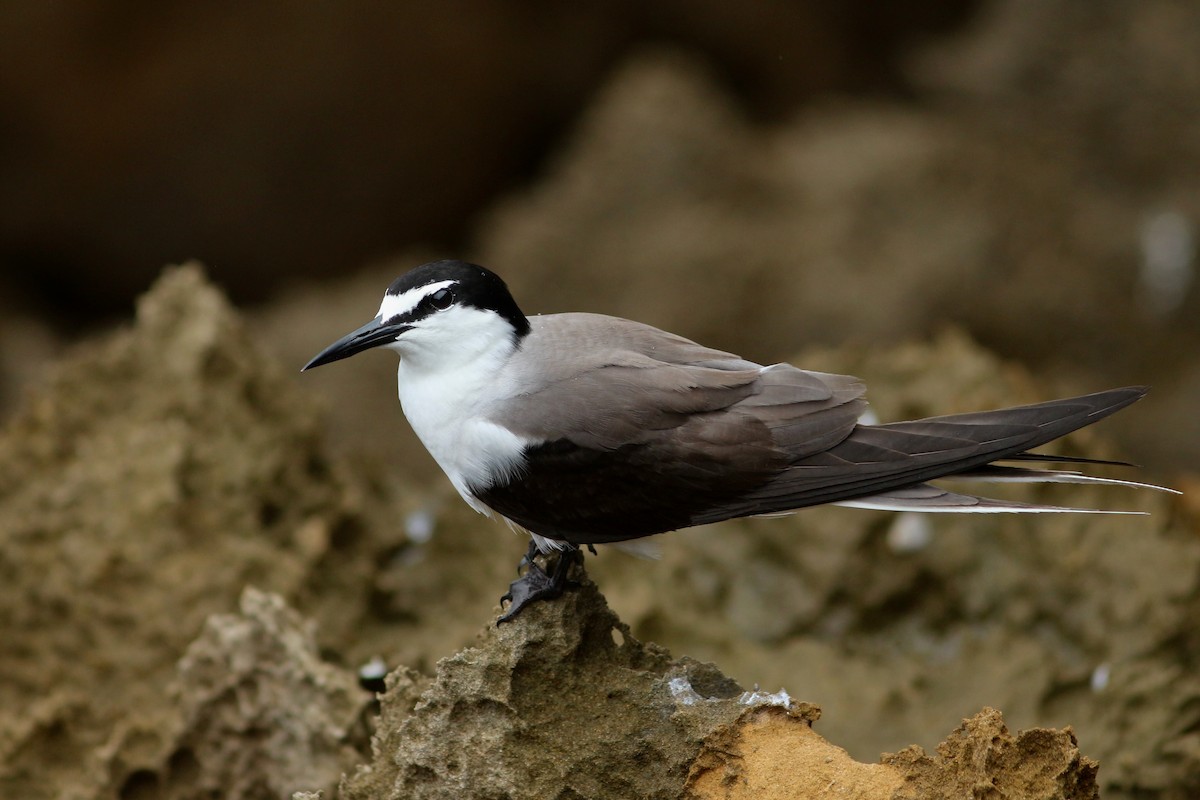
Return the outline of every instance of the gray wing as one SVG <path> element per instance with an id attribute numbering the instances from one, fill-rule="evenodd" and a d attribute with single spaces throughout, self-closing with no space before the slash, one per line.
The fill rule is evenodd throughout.
<path id="1" fill-rule="evenodd" d="M 1032 460 L 1030 450 L 1115 412 L 1144 396 L 1145 388 L 1133 387 L 1021 407 L 872 426 L 856 424 L 865 406 L 862 383 L 853 377 L 804 371 L 788 365 L 764 367 L 637 323 L 592 315 L 557 315 L 542 319 L 514 371 L 526 394 L 513 396 L 494 420 L 534 442 L 525 452 L 526 471 L 504 485 L 477 488 L 476 495 L 495 510 L 538 534 L 579 544 L 610 542 L 743 516 L 784 512 L 812 505 L 852 501 L 872 507 L 956 510 L 1002 510 L 997 503 L 923 486 L 927 480 L 957 475 L 979 476 L 996 460 Z"/>
<path id="2" fill-rule="evenodd" d="M 565 314 L 531 318 L 535 328 L 510 365 L 514 386 L 523 387 L 488 415 L 493 421 L 537 443 L 526 450 L 526 472 L 503 486 L 474 488 L 477 496 L 491 507 L 538 534 L 575 541 L 597 542 L 614 541 L 692 525 L 697 514 L 712 512 L 765 485 L 799 455 L 819 454 L 849 436 L 865 407 L 862 382 L 852 377 L 805 371 L 786 365 L 762 366 L 645 325 L 600 315 Z"/>
<path id="3" fill-rule="evenodd" d="M 781 460 L 823 451 L 848 436 L 866 407 L 863 382 L 854 377 L 801 370 L 783 363 L 767 367 L 640 323 L 596 314 L 559 314 L 533 318 L 534 334 L 513 365 L 514 385 L 523 388 L 488 416 L 521 436 L 546 441 L 565 439 L 579 446 L 610 451 L 637 441 L 699 449 L 724 448 L 730 458 L 763 448 L 780 451 Z"/>

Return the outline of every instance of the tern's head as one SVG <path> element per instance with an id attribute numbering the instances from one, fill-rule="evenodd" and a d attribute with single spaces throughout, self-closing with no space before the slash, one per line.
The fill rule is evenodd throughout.
<path id="1" fill-rule="evenodd" d="M 447 361 L 518 341 L 530 331 L 529 323 L 498 276 L 483 267 L 455 260 L 443 260 L 425 264 L 396 279 L 387 289 L 378 313 L 374 319 L 330 345 L 304 366 L 304 370 L 336 361 L 375 347 L 383 347 L 397 351 L 402 356 Z"/>

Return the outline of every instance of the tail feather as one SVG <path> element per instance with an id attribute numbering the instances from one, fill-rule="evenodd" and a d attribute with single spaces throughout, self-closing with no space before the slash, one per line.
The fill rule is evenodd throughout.
<path id="1" fill-rule="evenodd" d="M 1047 463 L 1081 464 L 1128 467 L 1135 467 L 1140 466 L 1128 461 L 1091 458 L 1027 452 L 1018 454 L 999 460 L 1012 461 L 1023 461 Z"/>
<path id="2" fill-rule="evenodd" d="M 910 511 L 930 513 L 1079 513 L 1098 514 L 1143 515 L 1148 512 L 1069 507 L 1015 502 L 951 492 L 929 484 L 918 485 L 845 501 L 839 501 L 837 505 L 859 508 L 893 511 Z"/>
<path id="3" fill-rule="evenodd" d="M 911 510 L 968 511 L 1071 511 L 1050 506 L 1034 506 L 955 494 L 926 484 L 939 478 L 972 477 L 990 480 L 1135 484 L 1085 476 L 1061 470 L 1041 470 L 993 466 L 996 461 L 1039 461 L 1053 463 L 1120 463 L 1063 456 L 1035 454 L 1029 451 L 1099 420 L 1135 402 L 1147 393 L 1145 387 L 1129 387 L 1031 405 L 878 425 L 858 425 L 844 441 L 820 453 L 799 459 L 763 487 L 697 518 L 695 524 L 751 514 L 764 514 L 826 503 Z"/>
<path id="4" fill-rule="evenodd" d="M 1108 485 L 1160 491 L 1178 495 L 1180 491 L 1154 484 L 1088 475 L 1077 471 L 1032 469 L 991 465 L 976 470 L 945 476 L 942 480 L 969 480 L 994 483 L 1058 483 Z"/>

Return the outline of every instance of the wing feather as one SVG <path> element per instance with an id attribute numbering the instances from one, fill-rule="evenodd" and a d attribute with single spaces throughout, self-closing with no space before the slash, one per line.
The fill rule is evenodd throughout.
<path id="1" fill-rule="evenodd" d="M 921 507 L 942 510 L 1017 510 L 1021 505 L 959 495 L 925 485 L 928 480 L 964 473 L 1014 479 L 1018 472 L 986 472 L 994 460 L 1073 460 L 1029 454 L 1029 450 L 1096 421 L 1141 398 L 1146 389 L 1134 387 L 1020 407 L 879 425 L 857 424 L 866 407 L 863 384 L 855 377 L 807 371 L 783 363 L 765 367 L 642 324 L 599 315 L 566 314 L 532 318 L 533 331 L 510 365 L 515 391 L 492 410 L 491 419 L 529 441 L 522 473 L 504 484 L 471 489 L 484 503 L 536 534 L 579 544 L 613 542 L 736 517 L 784 512 L 816 504 L 859 500 L 858 505 Z M 1023 479 L 1038 470 L 1019 470 Z"/>
<path id="2" fill-rule="evenodd" d="M 533 443 L 525 453 L 526 469 L 503 486 L 473 487 L 474 494 L 495 510 L 537 534 L 582 542 L 616 541 L 691 525 L 695 513 L 720 508 L 763 486 L 801 454 L 817 454 L 850 436 L 865 406 L 862 383 L 851 377 L 804 371 L 785 364 L 764 367 L 637 323 L 592 315 L 571 314 L 539 318 L 537 352 L 529 352 L 518 381 L 523 393 L 512 401 L 499 404 L 491 419 Z"/>

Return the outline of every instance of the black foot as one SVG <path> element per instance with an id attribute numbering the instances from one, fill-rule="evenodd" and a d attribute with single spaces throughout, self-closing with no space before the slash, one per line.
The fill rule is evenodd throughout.
<path id="1" fill-rule="evenodd" d="M 539 553 L 532 541 L 529 550 L 522 559 L 520 566 L 527 567 L 525 574 L 510 584 L 509 591 L 501 597 L 501 603 L 509 602 L 510 606 L 497 620 L 497 625 L 513 620 L 527 605 L 540 600 L 550 600 L 559 597 L 569 584 L 568 575 L 571 565 L 582 560 L 582 553 L 573 545 L 569 549 L 560 551 L 549 574 L 534 560 Z"/>

